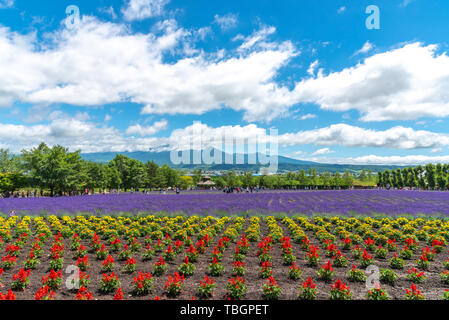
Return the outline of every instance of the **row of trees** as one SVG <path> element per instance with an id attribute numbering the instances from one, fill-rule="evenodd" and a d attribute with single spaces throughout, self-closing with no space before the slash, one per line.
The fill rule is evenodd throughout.
<path id="1" fill-rule="evenodd" d="M 445 190 L 449 188 L 449 184 L 448 180 L 449 176 L 449 164 L 438 164 L 436 165 L 430 164 L 423 166 L 419 166 L 393 170 L 387 170 L 378 173 L 378 184 L 383 187 L 387 187 L 390 186 L 396 188 L 402 188 L 407 187 L 412 188 L 433 189 L 431 190 L 438 189 Z"/>
<path id="2" fill-rule="evenodd" d="M 92 190 L 99 189 L 154 189 L 172 187 L 186 189 L 197 185 L 204 175 L 201 169 L 195 170 L 192 175 L 187 175 L 185 171 L 172 169 L 168 165 L 160 166 L 153 162 L 144 163 L 119 154 L 110 163 L 99 163 L 83 160 L 79 151 L 72 152 L 61 146 L 50 147 L 43 143 L 37 147 L 30 150 L 23 150 L 20 156 L 11 155 L 8 150 L 0 150 L 0 193 L 13 192 L 24 188 L 31 189 L 35 188 L 46 191 L 52 196 L 56 194 L 67 194 L 73 192 L 82 192 L 86 189 Z M 211 177 L 218 188 L 231 187 L 287 188 L 347 188 L 352 186 L 354 177 L 348 172 L 344 174 L 334 173 L 336 174 L 326 173 L 320 175 L 313 169 L 308 172 L 288 173 L 283 175 L 265 176 L 255 176 L 251 173 L 239 175 L 232 171 L 227 172 L 224 176 Z"/>
<path id="3" fill-rule="evenodd" d="M 86 189 L 92 190 L 97 189 L 154 189 L 172 187 L 186 189 L 197 185 L 204 175 L 201 169 L 194 171 L 192 175 L 187 175 L 185 171 L 172 169 L 168 165 L 160 166 L 153 162 L 144 163 L 119 154 L 110 163 L 99 163 L 83 160 L 79 151 L 72 152 L 61 146 L 50 147 L 43 143 L 36 148 L 29 150 L 23 150 L 20 156 L 11 155 L 7 150 L 0 150 L 0 193 L 12 192 L 25 188 L 36 188 L 40 190 L 46 190 L 52 196 L 59 193 L 66 194 L 70 192 L 82 192 Z M 255 176 L 249 172 L 243 175 L 238 175 L 232 171 L 228 171 L 224 176 L 211 177 L 218 188 L 228 187 L 240 187 L 244 188 L 257 187 L 273 189 L 288 188 L 316 188 L 320 189 L 349 188 L 354 185 L 355 180 L 362 185 L 369 186 L 378 185 L 384 187 L 402 188 L 404 187 L 430 189 L 448 189 L 449 165 L 427 165 L 379 172 L 377 176 L 371 172 L 362 171 L 357 177 L 346 171 L 344 174 L 327 172 L 319 174 L 316 169 L 312 169 L 307 172 L 303 170 L 297 173 L 290 172 L 282 175 L 262 176 Z"/>

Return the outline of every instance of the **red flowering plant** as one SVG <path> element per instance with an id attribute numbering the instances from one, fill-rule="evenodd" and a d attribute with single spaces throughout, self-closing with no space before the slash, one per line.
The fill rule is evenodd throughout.
<path id="1" fill-rule="evenodd" d="M 154 246 L 154 249 L 156 253 L 162 252 L 164 250 L 165 246 L 165 244 L 160 240 L 162 239 L 158 239 L 158 240 Z"/>
<path id="2" fill-rule="evenodd" d="M 442 296 L 442 300 L 448 301 L 449 299 L 449 289 L 445 289 L 445 290 Z"/>
<path id="3" fill-rule="evenodd" d="M 333 265 L 336 267 L 346 267 L 348 263 L 348 259 L 342 254 L 340 250 L 337 249 L 334 256 L 333 261 Z"/>
<path id="4" fill-rule="evenodd" d="M 136 253 L 140 251 L 142 246 L 135 237 L 132 237 L 129 241 L 129 247 L 132 253 Z"/>
<path id="5" fill-rule="evenodd" d="M 133 273 L 136 269 L 136 260 L 132 257 L 127 260 L 123 269 L 123 271 L 129 273 Z"/>
<path id="6" fill-rule="evenodd" d="M 46 286 L 39 288 L 38 292 L 36 292 L 35 296 L 35 300 L 43 301 L 44 300 L 54 300 L 55 294 L 55 293 L 50 287 Z"/>
<path id="7" fill-rule="evenodd" d="M 87 287 L 90 283 L 90 275 L 84 272 L 82 272 L 79 268 L 78 271 L 78 275 L 79 283 L 74 282 L 77 280 L 73 279 L 71 280 L 72 290 L 77 290 L 81 287 Z"/>
<path id="8" fill-rule="evenodd" d="M 295 262 L 293 262 L 291 266 L 290 266 L 287 274 L 289 279 L 296 280 L 300 279 L 302 276 L 302 270 L 297 266 Z"/>
<path id="9" fill-rule="evenodd" d="M 197 288 L 197 292 L 199 297 L 204 299 L 211 298 L 213 297 L 214 291 L 216 287 L 215 281 L 206 275 L 203 281 L 200 281 L 200 285 Z"/>
<path id="10" fill-rule="evenodd" d="M 226 298 L 231 299 L 237 300 L 242 299 L 245 295 L 247 291 L 247 287 L 245 283 L 245 279 L 242 278 L 238 276 L 237 277 L 229 279 L 226 287 L 227 289 Z"/>
<path id="11" fill-rule="evenodd" d="M 77 251 L 80 246 L 81 246 L 80 239 L 77 233 L 74 233 L 74 234 L 71 239 L 70 248 L 71 251 Z"/>
<path id="12" fill-rule="evenodd" d="M 114 252 L 118 252 L 121 248 L 122 246 L 120 238 L 114 237 L 110 240 L 110 246 L 109 246 L 111 251 Z"/>
<path id="13" fill-rule="evenodd" d="M 430 262 L 429 261 L 426 253 L 423 253 L 416 262 L 416 263 L 420 268 L 424 270 L 428 270 L 429 266 L 430 266 Z"/>
<path id="14" fill-rule="evenodd" d="M 100 281 L 100 288 L 103 293 L 107 294 L 116 291 L 119 286 L 120 286 L 120 282 L 118 278 L 113 271 L 111 274 L 103 274 L 103 278 Z"/>
<path id="15" fill-rule="evenodd" d="M 298 294 L 298 298 L 302 300 L 315 300 L 317 296 L 317 292 L 315 283 L 312 280 L 310 276 L 303 284 Z"/>
<path id="16" fill-rule="evenodd" d="M 378 282 L 375 282 L 374 288 L 370 289 L 367 294 L 366 296 L 368 300 L 390 300 L 390 298 L 387 292 L 381 288 Z"/>
<path id="17" fill-rule="evenodd" d="M 245 255 L 241 253 L 239 247 L 236 247 L 235 251 L 233 255 L 233 259 L 234 263 L 236 261 L 244 261 L 245 257 Z"/>
<path id="18" fill-rule="evenodd" d="M 272 261 L 272 257 L 269 252 L 271 251 L 267 248 L 269 247 L 265 247 L 263 250 L 263 251 L 258 257 L 259 263 L 261 264 L 265 262 L 270 262 Z"/>
<path id="19" fill-rule="evenodd" d="M 357 268 L 355 264 L 353 264 L 352 268 L 348 273 L 348 277 L 350 281 L 354 282 L 358 282 L 362 283 L 366 281 L 367 277 L 365 274 L 362 270 Z"/>
<path id="20" fill-rule="evenodd" d="M 377 249 L 375 251 L 375 256 L 380 259 L 384 259 L 386 258 L 388 253 L 388 249 L 387 249 L 383 247 L 381 246 L 383 245 L 379 245 Z"/>
<path id="21" fill-rule="evenodd" d="M 380 269 L 380 281 L 383 283 L 390 284 L 388 285 L 394 286 L 396 283 L 399 277 L 393 270 L 387 269 Z"/>
<path id="22" fill-rule="evenodd" d="M 405 239 L 405 243 L 408 248 L 413 251 L 415 251 L 418 247 L 419 245 L 415 238 L 409 237 Z"/>
<path id="23" fill-rule="evenodd" d="M 153 286 L 153 279 L 152 275 L 148 273 L 148 272 L 144 274 L 141 270 L 136 278 L 135 276 L 133 280 L 134 289 L 134 293 L 137 295 L 145 295 L 150 293 Z"/>
<path id="24" fill-rule="evenodd" d="M 102 245 L 96 252 L 96 256 L 97 260 L 103 260 L 109 255 L 109 251 L 107 250 L 105 245 L 103 243 Z"/>
<path id="25" fill-rule="evenodd" d="M 309 247 L 309 250 L 306 255 L 306 259 L 308 263 L 309 266 L 317 266 L 319 262 L 320 258 L 319 252 L 319 248 L 313 245 Z"/>
<path id="26" fill-rule="evenodd" d="M 35 255 L 33 250 L 31 250 L 29 255 L 28 258 L 23 261 L 23 263 L 22 263 L 25 269 L 35 269 L 36 267 L 40 262 L 40 261 Z"/>
<path id="27" fill-rule="evenodd" d="M 56 252 L 53 258 L 49 263 L 50 267 L 49 269 L 57 270 L 61 270 L 63 268 L 64 260 L 63 256 L 59 256 L 58 252 L 57 254 Z"/>
<path id="28" fill-rule="evenodd" d="M 441 274 L 440 273 L 441 279 L 444 283 L 449 285 L 449 271 L 445 270 L 447 271 L 443 271 Z"/>
<path id="29" fill-rule="evenodd" d="M 172 239 L 170 237 L 168 233 L 166 233 L 165 237 L 162 241 L 164 244 L 168 246 L 168 245 L 172 243 Z"/>
<path id="30" fill-rule="evenodd" d="M 360 259 L 360 261 L 361 267 L 365 268 L 369 266 L 370 265 L 374 264 L 374 260 L 372 256 L 365 250 L 364 251 Z"/>
<path id="31" fill-rule="evenodd" d="M 212 276 L 221 276 L 224 271 L 224 267 L 215 257 L 210 264 L 208 268 L 209 274 Z"/>
<path id="32" fill-rule="evenodd" d="M 86 248 L 81 244 L 78 248 L 74 253 L 73 255 L 73 259 L 78 259 L 78 258 L 87 256 L 88 252 Z"/>
<path id="33" fill-rule="evenodd" d="M 174 249 L 176 254 L 180 254 L 183 250 L 184 249 L 183 246 L 183 242 L 178 239 L 174 242 L 175 249 Z"/>
<path id="34" fill-rule="evenodd" d="M 147 243 L 143 253 L 142 254 L 143 259 L 144 261 L 148 261 L 152 259 L 155 253 L 154 249 L 153 249 L 149 243 Z"/>
<path id="35" fill-rule="evenodd" d="M 30 270 L 26 270 L 26 272 L 22 267 L 17 274 L 13 274 L 12 280 L 11 287 L 14 290 L 25 290 L 26 287 L 29 286 L 30 282 L 29 276 L 31 271 Z"/>
<path id="36" fill-rule="evenodd" d="M 436 255 L 436 250 L 434 249 L 435 248 L 431 249 L 427 246 L 424 248 L 422 248 L 422 254 L 425 254 L 427 257 L 428 261 L 433 261 Z"/>
<path id="37" fill-rule="evenodd" d="M 55 270 L 51 270 L 50 273 L 45 276 L 42 277 L 42 286 L 44 287 L 46 286 L 52 290 L 56 290 L 59 289 L 60 285 L 61 285 L 63 280 L 62 277 L 62 272 L 60 271 L 56 272 Z"/>
<path id="38" fill-rule="evenodd" d="M 19 246 L 12 244 L 6 247 L 5 253 L 8 255 L 15 257 L 19 257 L 21 253 L 21 248 Z"/>
<path id="39" fill-rule="evenodd" d="M 4 257 L 2 257 L 2 267 L 6 270 L 8 270 L 12 268 L 16 263 L 16 257 L 14 256 L 8 255 Z"/>
<path id="40" fill-rule="evenodd" d="M 186 254 L 189 259 L 189 261 L 194 262 L 196 262 L 197 261 L 199 257 L 199 253 L 197 249 L 192 245 L 191 244 L 187 250 L 186 249 Z"/>
<path id="41" fill-rule="evenodd" d="M 303 250 L 304 248 L 304 250 L 309 248 L 310 246 L 310 241 L 307 237 L 303 237 L 305 238 L 301 239 L 301 245 L 300 245 Z"/>
<path id="42" fill-rule="evenodd" d="M 431 244 L 433 249 L 434 249 L 436 253 L 441 253 L 445 246 L 445 244 L 444 240 L 433 239 Z"/>
<path id="43" fill-rule="evenodd" d="M 376 245 L 375 240 L 373 240 L 370 238 L 369 238 L 364 241 L 365 245 L 365 249 L 369 251 L 373 251 L 374 250 Z"/>
<path id="44" fill-rule="evenodd" d="M 93 300 L 93 296 L 91 292 L 84 286 L 82 286 L 78 291 L 76 296 L 75 299 L 76 300 L 82 301 L 87 300 Z"/>
<path id="45" fill-rule="evenodd" d="M 164 288 L 166 292 L 167 296 L 173 297 L 177 297 L 181 294 L 183 290 L 185 277 L 176 272 L 173 276 L 169 275 Z"/>
<path id="46" fill-rule="evenodd" d="M 219 246 L 215 246 L 211 254 L 211 259 L 217 258 L 216 259 L 219 261 L 221 261 L 223 257 L 223 251 L 221 251 Z M 195 262 L 198 258 L 198 251 L 194 248 L 196 247 L 190 246 L 192 247 L 188 249 L 188 255 L 195 255 L 196 259 Z M 189 254 L 189 250 L 195 250 L 194 253 Z M 191 261 L 193 261 L 192 259 Z M 190 257 L 189 258 L 190 260 Z"/>
<path id="47" fill-rule="evenodd" d="M 153 266 L 153 274 L 156 276 L 160 276 L 166 272 L 167 268 L 167 266 L 164 260 L 161 255 L 158 261 L 155 262 Z"/>
<path id="48" fill-rule="evenodd" d="M 343 244 L 342 246 L 342 250 L 346 250 L 345 251 L 350 249 L 351 247 L 352 242 L 350 238 L 347 237 L 341 240 Z"/>
<path id="49" fill-rule="evenodd" d="M 112 272 L 114 270 L 115 264 L 114 258 L 110 255 L 108 255 L 106 259 L 102 262 L 102 271 L 105 272 Z"/>
<path id="50" fill-rule="evenodd" d="M 263 298 L 266 300 L 278 300 L 280 295 L 282 294 L 282 290 L 279 285 L 277 285 L 276 281 L 271 275 L 263 286 L 262 291 L 263 289 Z"/>
<path id="51" fill-rule="evenodd" d="M 89 266 L 89 260 L 87 255 L 83 257 L 79 257 L 77 260 L 76 265 L 80 270 L 84 271 L 84 272 L 88 270 Z"/>
<path id="52" fill-rule="evenodd" d="M 327 246 L 326 251 L 326 256 L 329 257 L 333 258 L 335 256 L 336 252 L 338 249 L 338 248 L 335 244 L 331 243 Z"/>
<path id="53" fill-rule="evenodd" d="M 403 269 L 404 265 L 404 260 L 396 256 L 398 255 L 394 254 L 392 258 L 390 259 L 389 263 L 391 268 L 396 269 Z"/>
<path id="54" fill-rule="evenodd" d="M 121 288 L 118 288 L 118 289 L 115 295 L 114 296 L 113 300 L 117 301 L 124 300 L 123 292 Z"/>
<path id="55" fill-rule="evenodd" d="M 412 269 L 408 269 L 408 274 L 406 278 L 416 284 L 421 282 L 427 278 L 424 275 L 424 271 L 420 272 L 415 268 L 413 267 Z"/>
<path id="56" fill-rule="evenodd" d="M 245 272 L 246 272 L 245 263 L 244 261 L 234 261 L 233 263 L 233 267 L 232 274 L 235 276 L 244 276 Z"/>
<path id="57" fill-rule="evenodd" d="M 31 248 L 32 253 L 33 252 L 35 257 L 38 258 L 42 255 L 43 251 L 39 243 L 37 242 L 33 243 L 33 244 Z"/>
<path id="58" fill-rule="evenodd" d="M 54 244 L 51 250 L 51 251 L 50 255 L 52 259 L 57 259 L 55 258 L 60 257 L 64 255 L 64 245 L 60 243 L 55 243 L 57 244 Z"/>
<path id="59" fill-rule="evenodd" d="M 341 279 L 337 279 L 337 281 L 333 284 L 335 285 L 331 285 L 330 296 L 331 296 L 331 300 L 351 300 L 352 298 L 352 294 L 350 290 L 350 287 L 345 284 L 347 283 L 342 283 Z"/>
<path id="60" fill-rule="evenodd" d="M 406 245 L 405 244 L 403 251 L 402 249 L 399 253 L 399 255 L 402 259 L 407 260 L 411 259 L 413 255 L 413 250 Z"/>
<path id="61" fill-rule="evenodd" d="M 360 245 L 356 245 L 351 249 L 352 255 L 355 259 L 360 259 L 362 256 L 364 251 L 363 249 L 358 246 Z"/>
<path id="62" fill-rule="evenodd" d="M 386 245 L 385 245 L 387 249 L 389 252 L 393 252 L 397 250 L 397 248 L 396 239 L 388 239 Z"/>
<path id="63" fill-rule="evenodd" d="M 296 261 L 296 256 L 293 255 L 292 252 L 291 244 L 286 242 L 283 245 L 283 251 L 282 249 L 283 257 L 283 264 L 287 266 L 291 266 L 294 261 Z"/>
<path id="64" fill-rule="evenodd" d="M 204 254 L 206 251 L 206 245 L 204 241 L 203 240 L 199 240 L 196 245 L 197 246 L 195 246 L 198 251 L 200 254 Z"/>
<path id="65" fill-rule="evenodd" d="M 11 291 L 13 290 L 9 290 L 7 294 L 5 295 L 0 292 L 0 301 L 11 300 L 16 300 L 16 295 Z"/>
<path id="66" fill-rule="evenodd" d="M 406 294 L 405 299 L 408 300 L 425 300 L 425 298 L 420 291 L 421 290 L 418 290 L 415 284 L 412 284 L 410 289 L 406 289 Z"/>
<path id="67" fill-rule="evenodd" d="M 126 243 L 123 247 L 123 248 L 118 254 L 118 256 L 119 260 L 124 261 L 125 261 L 131 258 L 132 257 L 132 253 L 127 244 Z"/>
<path id="68" fill-rule="evenodd" d="M 260 277 L 265 279 L 270 277 L 271 275 L 272 277 L 272 263 L 267 261 L 265 263 L 264 261 L 261 265 L 259 272 Z"/>
<path id="69" fill-rule="evenodd" d="M 327 282 L 331 280 L 334 274 L 333 268 L 330 259 L 325 265 L 321 266 L 320 271 L 319 269 L 316 273 L 319 277 L 322 280 Z"/>
<path id="70" fill-rule="evenodd" d="M 188 257 L 186 256 L 183 263 L 179 266 L 178 267 L 178 272 L 186 277 L 193 275 L 196 269 L 194 264 L 190 262 Z"/>
<path id="71" fill-rule="evenodd" d="M 4 269 L 2 268 L 0 268 L 0 287 L 3 287 L 2 282 L 2 274 L 4 273 Z"/>
<path id="72" fill-rule="evenodd" d="M 91 239 L 90 245 L 93 250 L 96 251 L 100 249 L 101 247 L 101 241 L 97 234 L 95 233 L 94 233 Z"/>
<path id="73" fill-rule="evenodd" d="M 249 243 L 245 235 L 245 233 L 240 240 L 240 241 L 237 242 L 237 246 L 242 254 L 247 254 L 249 251 Z"/>
<path id="74" fill-rule="evenodd" d="M 172 245 L 169 245 L 167 249 L 163 252 L 162 257 L 167 261 L 171 261 L 175 258 L 176 254 L 172 247 Z"/>

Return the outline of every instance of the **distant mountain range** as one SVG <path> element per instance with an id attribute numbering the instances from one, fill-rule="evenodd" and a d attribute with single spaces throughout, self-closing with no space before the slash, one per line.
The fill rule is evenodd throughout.
<path id="1" fill-rule="evenodd" d="M 227 170 L 246 171 L 259 172 L 262 167 L 266 167 L 269 165 L 255 164 L 248 164 L 248 154 L 244 155 L 244 164 L 224 164 L 226 155 L 223 152 L 222 159 L 223 164 L 205 165 L 207 164 L 195 165 L 175 165 L 170 161 L 170 151 L 154 152 L 136 151 L 138 152 L 112 152 L 90 153 L 82 154 L 82 157 L 87 160 L 100 163 L 106 163 L 112 160 L 118 154 L 127 156 L 145 163 L 149 161 L 153 161 L 161 166 L 167 164 L 171 167 L 179 169 L 184 169 L 191 170 L 199 168 L 212 171 L 223 171 Z M 379 165 L 362 165 L 328 164 L 298 160 L 282 156 L 278 156 L 278 171 L 282 172 L 291 171 L 298 171 L 303 170 L 307 171 L 313 167 L 319 172 L 343 172 L 348 170 L 352 172 L 357 172 L 363 170 L 372 170 L 373 172 L 382 171 L 388 169 L 390 170 L 404 167 L 399 166 Z M 193 155 L 191 154 L 189 163 L 193 163 Z M 233 158 L 233 163 L 236 163 L 236 154 Z"/>

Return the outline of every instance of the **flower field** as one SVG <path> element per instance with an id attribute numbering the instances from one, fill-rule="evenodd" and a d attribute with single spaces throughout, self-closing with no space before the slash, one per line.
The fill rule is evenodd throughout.
<path id="1" fill-rule="evenodd" d="M 164 299 L 249 299 L 253 300 L 270 299 L 339 299 L 449 299 L 449 259 L 447 243 L 449 239 L 449 221 L 444 219 L 371 218 L 317 216 L 312 218 L 301 216 L 277 218 L 272 216 L 260 217 L 167 216 L 163 215 L 119 216 L 32 216 L 0 218 L 1 280 L 0 299 L 53 299 L 57 300 Z"/>
<path id="2" fill-rule="evenodd" d="M 330 190 L 326 191 L 272 191 L 256 193 L 225 194 L 221 192 L 184 192 L 180 195 L 166 194 L 115 194 L 88 196 L 49 198 L 0 199 L 0 213 L 7 214 L 12 211 L 25 214 L 57 214 L 94 213 L 112 214 L 125 212 L 153 214 L 158 213 L 179 213 L 204 215 L 211 214 L 263 214 L 267 215 L 276 213 L 313 215 L 314 214 L 362 215 L 383 214 L 390 216 L 395 216 L 403 214 L 415 215 L 449 215 L 449 192 L 403 191 L 367 190 L 345 190 L 339 191 Z"/>

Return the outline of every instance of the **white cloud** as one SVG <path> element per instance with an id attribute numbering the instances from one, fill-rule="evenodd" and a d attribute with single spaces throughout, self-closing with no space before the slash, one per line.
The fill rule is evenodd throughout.
<path id="1" fill-rule="evenodd" d="M 0 0 L 0 9 L 4 9 L 13 7 L 14 5 L 15 0 Z"/>
<path id="2" fill-rule="evenodd" d="M 107 7 L 99 8 L 99 11 L 108 15 L 114 20 L 118 18 L 113 6 L 111 6 Z"/>
<path id="3" fill-rule="evenodd" d="M 341 6 L 337 11 L 338 14 L 341 14 L 345 12 L 346 11 L 346 7 L 345 6 Z"/>
<path id="4" fill-rule="evenodd" d="M 142 126 L 138 124 L 136 125 L 131 126 L 126 130 L 126 134 L 129 135 L 138 135 L 144 137 L 153 135 L 162 130 L 166 129 L 168 126 L 168 121 L 164 120 L 159 121 L 150 126 Z"/>
<path id="5" fill-rule="evenodd" d="M 403 0 L 400 5 L 400 7 L 405 7 L 409 5 L 413 0 Z"/>
<path id="6" fill-rule="evenodd" d="M 112 117 L 108 114 L 106 114 L 104 120 L 104 122 L 108 122 L 112 120 Z"/>
<path id="7" fill-rule="evenodd" d="M 368 41 L 362 46 L 362 48 L 355 52 L 353 56 L 359 55 L 360 54 L 364 54 L 370 51 L 374 48 L 374 45 Z"/>
<path id="8" fill-rule="evenodd" d="M 319 104 L 323 109 L 343 112 L 354 109 L 360 111 L 363 121 L 410 120 L 425 117 L 445 117 L 449 115 L 449 58 L 446 53 L 437 54 L 437 46 L 433 45 L 424 46 L 419 43 L 412 43 L 391 51 L 374 55 L 353 67 L 327 75 L 301 81 L 294 90 L 297 102 L 307 102 Z"/>
<path id="9" fill-rule="evenodd" d="M 312 130 L 284 134 L 279 136 L 279 143 L 287 145 L 296 145 L 311 144 L 321 146 L 331 146 L 340 145 L 346 147 L 372 147 L 383 148 L 404 149 L 409 150 L 427 148 L 436 148 L 449 145 L 449 135 L 420 130 L 416 130 L 399 126 L 382 131 L 371 130 L 345 124 L 336 124 L 328 127 Z"/>
<path id="10" fill-rule="evenodd" d="M 157 24 L 157 33 L 133 34 L 126 25 L 115 23 L 103 23 L 92 17 L 83 16 L 79 28 L 72 30 L 62 29 L 48 36 L 50 41 L 40 44 L 34 34 L 22 35 L 0 27 L 0 51 L 2 55 L 0 62 L 0 105 L 9 106 L 15 101 L 37 104 L 48 104 L 63 103 L 82 106 L 91 106 L 128 101 L 143 105 L 142 114 L 202 114 L 209 111 L 226 107 L 238 111 L 243 111 L 245 120 L 270 121 L 286 111 L 293 103 L 288 88 L 280 86 L 274 80 L 280 68 L 298 53 L 290 42 L 268 42 L 264 37 L 274 32 L 274 28 L 257 32 L 244 43 L 245 51 L 239 53 L 220 50 L 214 54 L 195 49 L 196 32 L 178 27 L 172 19 Z M 165 62 L 165 56 L 175 55 L 179 58 L 170 63 Z M 188 47 L 190 55 L 184 57 L 184 52 Z"/>
<path id="11" fill-rule="evenodd" d="M 319 155 L 323 155 L 333 153 L 335 152 L 333 151 L 328 148 L 323 148 L 321 149 L 320 149 L 311 154 L 313 156 Z"/>
<path id="12" fill-rule="evenodd" d="M 307 73 L 313 77 L 315 75 L 315 71 L 319 64 L 319 62 L 320 61 L 316 60 L 315 61 L 311 63 L 307 71 Z"/>
<path id="13" fill-rule="evenodd" d="M 143 20 L 152 17 L 161 15 L 165 6 L 169 3 L 170 0 L 128 0 L 124 8 L 122 8 L 122 12 L 124 17 L 126 21 Z"/>
<path id="14" fill-rule="evenodd" d="M 303 120 L 313 119 L 317 117 L 315 114 L 307 114 L 302 116 L 301 115 L 300 119 Z"/>
<path id="15" fill-rule="evenodd" d="M 439 163 L 445 163 L 449 162 L 449 156 L 438 156 L 418 155 L 396 156 L 386 156 L 369 155 L 365 156 L 350 158 L 333 158 L 323 157 L 307 158 L 307 160 L 312 161 L 324 163 L 343 164 L 360 164 L 383 165 L 399 165 L 403 166 L 410 165 L 424 165 L 430 163 L 436 164 Z"/>
<path id="16" fill-rule="evenodd" d="M 218 25 L 223 31 L 226 31 L 236 27 L 237 25 L 238 20 L 237 15 L 230 13 L 222 16 L 218 15 L 218 14 L 214 16 L 214 23 Z"/>

